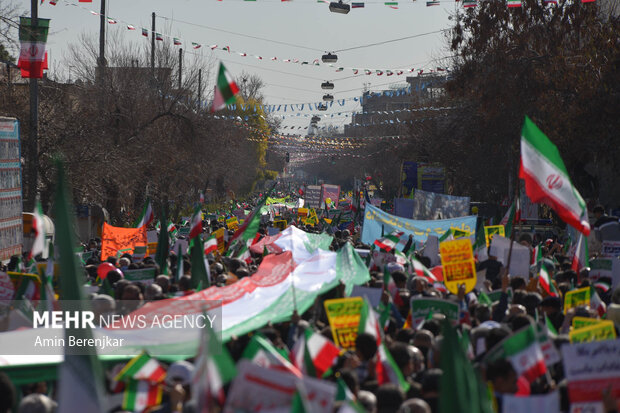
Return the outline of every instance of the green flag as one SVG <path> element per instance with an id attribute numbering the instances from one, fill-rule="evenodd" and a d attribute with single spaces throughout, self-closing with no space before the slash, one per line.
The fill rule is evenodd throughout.
<path id="1" fill-rule="evenodd" d="M 198 236 L 191 239 L 189 249 L 190 247 L 191 271 L 191 281 L 192 288 L 196 289 L 200 288 L 201 289 L 210 287 L 210 282 L 208 272 L 205 264 L 202 239 Z"/>
<path id="2" fill-rule="evenodd" d="M 107 401 L 104 396 L 103 385 L 103 371 L 94 347 L 82 348 L 88 354 L 77 354 L 69 347 L 65 347 L 64 362 L 60 365 L 58 398 L 59 402 L 59 411 L 71 413 L 84 412 L 107 412 Z M 84 296 L 82 289 L 84 278 L 74 253 L 74 247 L 76 243 L 74 238 L 75 230 L 73 223 L 73 213 L 74 209 L 70 204 L 70 193 L 65 182 L 64 167 L 61 162 L 57 162 L 58 173 L 54 209 L 56 229 L 56 241 L 60 254 L 60 266 L 62 274 L 60 281 L 61 296 L 63 300 L 72 300 L 77 302 L 77 308 L 71 310 L 85 311 L 90 310 L 90 303 Z M 69 343 L 69 337 L 74 335 L 76 339 L 87 340 L 94 338 L 92 332 L 87 326 L 81 329 L 72 327 L 65 329 L 65 341 Z"/>
<path id="3" fill-rule="evenodd" d="M 487 395 L 486 389 L 470 361 L 466 356 L 459 341 L 457 334 L 446 318 L 443 324 L 443 341 L 441 347 L 441 368 L 443 372 L 440 380 L 439 413 L 492 413 L 493 409 Z"/>

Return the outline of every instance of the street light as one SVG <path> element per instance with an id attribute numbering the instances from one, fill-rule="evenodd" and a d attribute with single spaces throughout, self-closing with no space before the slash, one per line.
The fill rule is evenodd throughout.
<path id="1" fill-rule="evenodd" d="M 333 95 L 329 94 L 325 94 L 323 97 L 323 101 L 325 101 L 332 102 L 334 99 Z"/>
<path id="2" fill-rule="evenodd" d="M 325 63 L 336 63 L 338 59 L 336 54 L 328 53 L 322 56 L 322 62 Z"/>
<path id="3" fill-rule="evenodd" d="M 343 3 L 342 0 L 337 1 L 339 2 L 331 2 L 329 6 L 330 13 L 331 12 L 342 14 L 348 14 L 350 10 L 350 5 Z"/>
<path id="4" fill-rule="evenodd" d="M 323 83 L 322 82 L 321 87 L 322 89 L 327 90 L 334 89 L 334 83 L 327 81 Z"/>

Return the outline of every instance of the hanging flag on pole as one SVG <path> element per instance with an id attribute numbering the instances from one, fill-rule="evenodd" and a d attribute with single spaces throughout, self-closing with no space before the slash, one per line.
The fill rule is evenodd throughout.
<path id="1" fill-rule="evenodd" d="M 587 237 L 580 233 L 576 248 L 575 253 L 573 257 L 571 266 L 574 271 L 578 274 L 582 268 L 589 267 L 589 259 L 588 242 Z"/>
<path id="2" fill-rule="evenodd" d="M 46 67 L 45 62 L 46 54 L 45 49 L 49 28 L 49 19 L 38 18 L 38 25 L 33 28 L 30 17 L 20 17 L 19 36 L 21 45 L 18 66 L 21 70 L 22 78 L 43 78 L 43 71 Z"/>
<path id="3" fill-rule="evenodd" d="M 218 111 L 225 108 L 229 104 L 235 101 L 234 97 L 239 92 L 239 88 L 232 77 L 227 71 L 224 65 L 220 61 L 220 65 L 215 89 L 215 93 L 211 111 L 212 112 Z"/>
<path id="4" fill-rule="evenodd" d="M 30 251 L 28 258 L 28 261 L 32 260 L 36 255 L 44 253 L 46 244 L 46 235 L 44 227 L 44 216 L 42 210 L 41 205 L 39 200 L 37 200 L 33 214 L 32 224 L 32 228 L 35 233 L 35 239 Z"/>
<path id="5" fill-rule="evenodd" d="M 525 180 L 526 195 L 535 203 L 543 203 L 549 206 L 568 224 L 587 236 L 590 232 L 590 226 L 585 202 L 577 190 L 572 184 L 565 166 L 557 148 L 530 119 L 526 116 L 522 131 L 521 144 L 521 160 L 519 177 Z"/>

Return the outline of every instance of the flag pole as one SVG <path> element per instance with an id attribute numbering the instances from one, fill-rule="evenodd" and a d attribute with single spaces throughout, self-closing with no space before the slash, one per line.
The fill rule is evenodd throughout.
<path id="1" fill-rule="evenodd" d="M 517 208 L 519 208 L 519 192 L 517 188 L 516 192 L 515 203 L 515 213 L 513 218 L 511 235 L 510 238 L 510 244 L 506 267 L 507 271 L 509 272 L 510 265 L 513 247 L 515 236 L 516 231 L 515 230 L 515 222 L 518 214 L 517 213 Z M 519 180 L 517 180 L 517 183 L 519 183 Z"/>

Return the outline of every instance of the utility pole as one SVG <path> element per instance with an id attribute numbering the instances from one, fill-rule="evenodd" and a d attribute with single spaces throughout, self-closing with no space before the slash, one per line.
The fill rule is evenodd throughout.
<path id="1" fill-rule="evenodd" d="M 105 35 L 106 13 L 106 0 L 101 0 L 100 11 L 100 22 L 99 45 L 99 56 L 98 60 L 99 82 L 99 86 L 103 87 L 104 83 L 105 75 L 105 67 L 107 63 L 105 57 Z"/>
<path id="2" fill-rule="evenodd" d="M 181 47 L 179 50 L 179 64 L 178 83 L 178 89 L 180 90 L 182 86 L 182 65 L 183 59 L 182 61 L 183 55 L 183 50 Z"/>
<path id="3" fill-rule="evenodd" d="M 197 97 L 198 104 L 198 108 L 201 109 L 202 107 L 202 100 L 201 102 L 202 92 L 201 80 L 202 74 L 202 69 L 199 69 L 198 76 L 198 99 Z"/>
<path id="4" fill-rule="evenodd" d="M 155 41 L 156 31 L 155 33 L 156 28 L 155 17 L 156 17 L 155 12 L 152 12 L 152 24 L 151 45 L 151 64 L 152 74 L 154 78 L 155 76 Z"/>
<path id="5" fill-rule="evenodd" d="M 38 186 L 38 79 L 31 77 L 29 80 L 30 102 L 29 149 L 28 169 L 29 183 L 27 191 L 27 204 L 23 207 L 28 210 L 34 210 L 35 202 Z M 38 0 L 31 0 L 31 22 L 32 38 L 37 39 L 38 15 Z"/>

